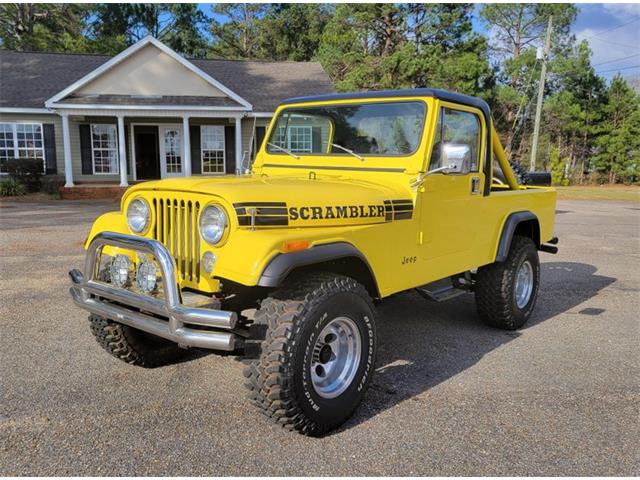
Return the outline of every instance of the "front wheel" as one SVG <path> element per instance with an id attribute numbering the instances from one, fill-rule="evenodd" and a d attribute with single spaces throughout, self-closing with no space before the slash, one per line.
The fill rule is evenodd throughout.
<path id="1" fill-rule="evenodd" d="M 254 327 L 258 332 L 263 326 L 260 358 L 251 361 L 245 370 L 250 399 L 274 422 L 307 435 L 318 436 L 332 430 L 347 420 L 361 401 L 372 377 L 376 350 L 376 337 L 373 304 L 364 287 L 351 278 L 329 274 L 319 274 L 304 278 L 264 300 L 256 314 Z"/>
<path id="2" fill-rule="evenodd" d="M 521 236 L 514 236 L 507 259 L 503 262 L 497 262 L 480 268 L 477 273 L 475 292 L 477 310 L 482 320 L 487 324 L 494 327 L 510 330 L 514 330 L 523 326 L 532 314 L 538 294 L 540 270 L 538 253 L 534 242 L 529 238 Z"/>

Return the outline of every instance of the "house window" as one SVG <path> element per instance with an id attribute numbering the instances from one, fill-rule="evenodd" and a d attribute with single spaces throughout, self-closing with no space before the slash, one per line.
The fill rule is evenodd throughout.
<path id="1" fill-rule="evenodd" d="M 276 140 L 276 144 L 292 152 L 301 153 L 310 153 L 313 151 L 312 144 L 312 128 L 309 126 L 289 126 L 287 131 L 286 126 L 280 126 Z"/>
<path id="2" fill-rule="evenodd" d="M 180 174 L 182 171 L 181 150 L 182 152 L 181 137 L 181 131 L 178 129 L 166 129 L 164 136 L 164 147 L 166 166 L 166 172 L 169 174 Z"/>
<path id="3" fill-rule="evenodd" d="M 312 153 L 312 130 L 310 126 L 290 126 L 288 138 L 289 145 L 288 149 L 292 152 Z"/>
<path id="4" fill-rule="evenodd" d="M 24 123 L 0 123 L 0 173 L 7 173 L 6 164 L 7 160 L 14 158 L 30 158 L 43 160 L 43 172 L 45 171 L 44 152 L 43 129 L 42 124 Z"/>
<path id="5" fill-rule="evenodd" d="M 118 155 L 116 126 L 112 124 L 91 124 L 92 144 L 92 148 L 93 170 L 94 174 L 115 174 L 119 173 L 118 164 Z"/>
<path id="6" fill-rule="evenodd" d="M 225 141 L 224 126 L 201 126 L 201 148 L 202 170 L 202 174 L 208 174 L 225 173 Z"/>

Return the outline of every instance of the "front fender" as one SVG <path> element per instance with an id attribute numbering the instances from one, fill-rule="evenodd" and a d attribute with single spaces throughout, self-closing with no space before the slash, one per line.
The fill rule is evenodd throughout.
<path id="1" fill-rule="evenodd" d="M 107 212 L 107 213 L 100 215 L 94 222 L 91 228 L 89 235 L 86 240 L 84 246 L 86 251 L 94 237 L 98 234 L 105 231 L 111 231 L 126 234 L 131 234 L 128 229 L 125 217 L 121 212 Z"/>
<path id="2" fill-rule="evenodd" d="M 375 278 L 372 270 L 364 255 L 352 244 L 345 242 L 334 242 L 336 243 L 322 244 L 306 250 L 278 254 L 269 262 L 261 274 L 257 284 L 266 287 L 275 287 L 280 286 L 289 274 L 296 268 L 309 266 L 335 260 L 352 257 L 358 258 L 367 268 L 372 278 Z"/>

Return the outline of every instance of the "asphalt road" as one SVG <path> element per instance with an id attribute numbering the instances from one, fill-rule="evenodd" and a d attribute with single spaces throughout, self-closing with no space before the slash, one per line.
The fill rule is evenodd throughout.
<path id="1" fill-rule="evenodd" d="M 447 304 L 428 303 L 415 294 L 399 294 L 380 305 L 378 373 L 363 405 L 342 429 L 322 439 L 308 438 L 274 427 L 245 401 L 240 363 L 230 356 L 196 355 L 179 364 L 148 371 L 121 363 L 101 350 L 89 332 L 85 314 L 73 306 L 68 295 L 67 270 L 83 263 L 82 244 L 94 216 L 117 205 L 92 202 L 0 203 L 0 475 L 606 475 L 640 475 L 640 293 L 640 208 L 634 203 L 560 201 L 556 231 L 561 240 L 559 255 L 542 254 L 542 287 L 536 311 L 529 325 L 519 332 L 502 332 L 479 323 L 471 294 Z"/>

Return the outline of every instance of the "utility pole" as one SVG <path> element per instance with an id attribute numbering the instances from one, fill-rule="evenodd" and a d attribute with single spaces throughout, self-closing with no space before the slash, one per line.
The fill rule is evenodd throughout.
<path id="1" fill-rule="evenodd" d="M 549 16 L 545 47 L 542 60 L 541 75 L 539 83 L 534 129 L 531 150 L 530 171 L 534 171 L 536 162 L 538 140 L 539 136 L 540 124 L 543 102 L 545 81 L 546 77 L 546 63 L 549 56 L 551 43 L 552 23 L 552 16 Z"/>

